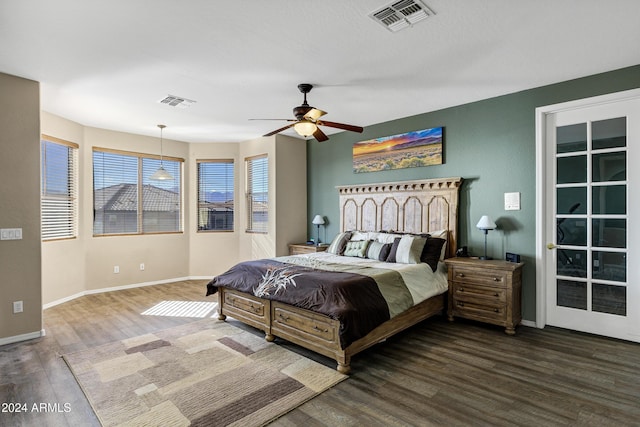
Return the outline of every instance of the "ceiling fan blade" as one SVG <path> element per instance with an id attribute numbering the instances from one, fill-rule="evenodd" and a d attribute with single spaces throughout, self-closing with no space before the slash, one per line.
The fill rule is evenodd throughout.
<path id="1" fill-rule="evenodd" d="M 294 121 L 298 121 L 294 119 L 249 119 L 247 120 L 254 121 L 258 120 L 261 121 L 287 121 L 291 122 Z"/>
<path id="2" fill-rule="evenodd" d="M 329 139 L 325 133 L 319 128 L 318 127 L 314 133 L 313 132 L 313 136 L 318 142 L 322 142 L 325 141 Z"/>
<path id="3" fill-rule="evenodd" d="M 283 127 L 263 135 L 265 137 L 274 135 L 292 127 L 296 124 L 294 123 L 293 123 Z"/>
<path id="4" fill-rule="evenodd" d="M 356 126 L 352 125 L 339 123 L 335 122 L 325 121 L 317 121 L 317 124 L 345 130 L 361 133 L 363 132 L 363 127 Z"/>
<path id="5" fill-rule="evenodd" d="M 323 115 L 327 114 L 327 112 L 314 108 L 313 108 L 307 112 L 304 116 L 305 118 L 310 119 L 314 121 L 318 120 Z"/>

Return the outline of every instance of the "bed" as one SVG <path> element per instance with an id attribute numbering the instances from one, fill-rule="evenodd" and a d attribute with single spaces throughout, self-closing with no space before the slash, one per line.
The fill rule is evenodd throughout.
<path id="1" fill-rule="evenodd" d="M 339 186 L 340 232 L 326 253 L 317 253 L 242 262 L 212 280 L 207 286 L 207 295 L 218 293 L 218 319 L 223 320 L 228 316 L 264 331 L 266 340 L 271 341 L 278 337 L 336 360 L 338 372 L 349 373 L 352 356 L 425 319 L 445 311 L 446 285 L 446 268 L 441 260 L 454 254 L 457 246 L 457 217 L 459 193 L 462 177 L 360 185 Z M 436 235 L 445 240 L 435 260 L 431 259 L 430 264 L 419 262 Z M 378 251 L 392 249 L 395 244 L 399 257 L 408 258 L 390 264 L 388 256 L 378 258 Z M 413 248 L 421 243 L 426 248 L 418 255 Z"/>

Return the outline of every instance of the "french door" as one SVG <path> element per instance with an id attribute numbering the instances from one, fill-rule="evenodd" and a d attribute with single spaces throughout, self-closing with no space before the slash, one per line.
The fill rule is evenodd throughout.
<path id="1" fill-rule="evenodd" d="M 546 116 L 546 218 L 545 237 L 547 249 L 545 253 L 546 324 L 617 338 L 640 342 L 640 163 L 640 98 L 560 111 Z"/>

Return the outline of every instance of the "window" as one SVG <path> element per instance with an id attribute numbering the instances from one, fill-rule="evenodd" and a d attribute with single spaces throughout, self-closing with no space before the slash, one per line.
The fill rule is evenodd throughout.
<path id="1" fill-rule="evenodd" d="M 234 227 L 234 160 L 197 160 L 198 184 L 198 231 L 233 231 Z"/>
<path id="2" fill-rule="evenodd" d="M 77 205 L 78 153 L 78 145 L 73 143 L 52 137 L 43 135 L 41 141 L 41 236 L 43 241 L 77 237 L 77 223 L 78 209 Z"/>
<path id="3" fill-rule="evenodd" d="M 181 199 L 181 179 L 182 159 L 163 157 L 162 161 L 157 156 L 97 148 L 94 148 L 93 155 L 94 199 L 94 235 L 143 234 L 177 232 L 182 232 Z M 161 165 L 173 176 L 174 180 L 154 181 L 149 178 Z"/>
<path id="4" fill-rule="evenodd" d="M 268 159 L 266 154 L 245 159 L 247 176 L 247 186 L 246 190 L 248 222 L 247 223 L 247 232 L 257 232 L 264 233 L 268 232 Z"/>

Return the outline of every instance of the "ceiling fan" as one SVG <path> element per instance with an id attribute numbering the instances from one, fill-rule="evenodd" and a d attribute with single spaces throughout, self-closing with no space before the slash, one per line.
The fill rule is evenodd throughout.
<path id="1" fill-rule="evenodd" d="M 296 119 L 250 119 L 253 120 L 284 120 L 294 122 L 283 127 L 268 133 L 262 136 L 271 136 L 293 127 L 298 134 L 305 137 L 312 136 L 319 142 L 325 141 L 329 139 L 325 133 L 318 126 L 325 126 L 361 133 L 363 132 L 363 127 L 322 120 L 319 119 L 326 114 L 326 112 L 309 106 L 306 96 L 314 86 L 307 83 L 298 84 L 298 88 L 304 95 L 304 99 L 302 105 L 293 108 L 293 113 Z"/>

